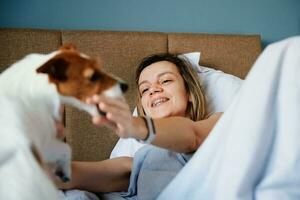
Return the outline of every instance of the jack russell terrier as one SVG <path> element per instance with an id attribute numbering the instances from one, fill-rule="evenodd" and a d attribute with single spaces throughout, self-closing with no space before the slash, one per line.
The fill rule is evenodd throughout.
<path id="1" fill-rule="evenodd" d="M 71 159 L 71 151 L 69 146 L 57 137 L 56 122 L 62 122 L 62 118 L 61 107 L 65 104 L 69 104 L 79 109 L 87 111 L 91 116 L 101 115 L 101 112 L 96 105 L 85 104 L 86 98 L 99 94 L 114 97 L 120 97 L 126 90 L 128 85 L 101 71 L 100 64 L 95 60 L 86 55 L 79 52 L 74 46 L 69 44 L 62 47 L 57 51 L 47 54 L 31 54 L 11 66 L 0 75 L 0 191 L 0 199 L 26 199 L 30 200 L 41 199 L 58 199 L 57 192 L 53 184 L 49 179 L 43 169 L 44 164 L 50 164 L 55 166 L 55 172 L 64 181 L 68 181 L 71 176 L 71 171 L 70 167 Z"/>

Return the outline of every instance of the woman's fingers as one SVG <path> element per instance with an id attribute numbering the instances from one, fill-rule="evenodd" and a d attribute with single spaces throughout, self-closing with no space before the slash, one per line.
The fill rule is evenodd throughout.
<path id="1" fill-rule="evenodd" d="M 113 106 L 119 107 L 125 109 L 129 109 L 129 107 L 124 98 L 123 97 L 115 98 L 102 96 L 96 95 L 95 95 L 92 97 L 87 99 L 86 102 L 90 104 L 98 104 L 102 102 L 108 105 Z"/>
<path id="2" fill-rule="evenodd" d="M 92 122 L 96 125 L 104 125 L 110 127 L 108 128 L 113 128 L 120 137 L 129 137 L 133 128 L 132 125 L 132 114 L 129 106 L 126 102 L 124 98 L 115 98 L 100 96 L 96 96 L 96 95 L 91 98 L 87 99 L 87 103 L 94 104 L 98 104 L 99 109 L 107 114 L 106 115 L 105 117 L 94 117 Z"/>
<path id="3" fill-rule="evenodd" d="M 117 127 L 124 126 L 123 124 L 129 124 L 130 122 L 131 112 L 127 110 L 123 110 L 117 107 L 111 106 L 101 102 L 99 106 L 102 111 L 106 112 L 106 116 L 101 116 L 93 117 L 92 120 L 93 124 L 100 126 L 104 125 L 109 127 L 110 128 L 117 129 Z"/>
<path id="4" fill-rule="evenodd" d="M 126 102 L 120 101 L 122 102 L 116 102 L 116 100 L 112 101 L 101 101 L 98 106 L 100 110 L 106 113 L 106 118 L 117 123 L 122 121 L 126 121 L 130 116 L 131 118 L 131 112 L 129 106 Z"/>
<path id="5" fill-rule="evenodd" d="M 129 112 L 121 112 L 116 108 L 111 108 L 106 114 L 106 118 L 111 121 L 114 121 L 116 123 L 125 123 L 129 124 L 128 123 L 131 119 L 131 113 Z"/>
<path id="6" fill-rule="evenodd" d="M 110 127 L 108 128 L 116 129 L 116 124 L 113 122 L 109 120 L 105 117 L 101 116 L 99 117 L 98 115 L 97 117 L 93 117 L 92 120 L 93 124 L 98 125 L 96 126 L 100 126 L 104 125 Z"/>

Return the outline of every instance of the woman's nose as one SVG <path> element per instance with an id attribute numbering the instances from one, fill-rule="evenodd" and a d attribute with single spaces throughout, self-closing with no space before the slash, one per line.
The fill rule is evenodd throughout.
<path id="1" fill-rule="evenodd" d="M 150 95 L 153 95 L 155 93 L 164 91 L 163 90 L 163 88 L 158 84 L 153 84 L 150 88 Z"/>

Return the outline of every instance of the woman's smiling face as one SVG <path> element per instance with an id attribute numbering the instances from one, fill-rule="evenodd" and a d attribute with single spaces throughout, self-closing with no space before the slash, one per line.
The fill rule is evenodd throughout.
<path id="1" fill-rule="evenodd" d="M 159 61 L 161 62 L 156 62 L 146 67 L 141 73 L 139 77 L 139 85 L 138 85 L 141 98 L 141 103 L 143 107 L 146 114 L 147 115 L 153 118 L 159 118 L 173 116 L 181 116 L 185 117 L 188 103 L 189 99 L 189 96 L 186 91 L 184 81 L 177 68 L 175 64 L 167 61 Z"/>

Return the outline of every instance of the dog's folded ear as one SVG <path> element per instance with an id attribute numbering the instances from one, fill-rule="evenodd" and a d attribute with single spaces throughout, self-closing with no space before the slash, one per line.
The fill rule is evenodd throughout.
<path id="1" fill-rule="evenodd" d="M 67 80 L 66 72 L 69 65 L 69 62 L 63 58 L 61 57 L 57 57 L 59 58 L 55 58 L 51 59 L 44 64 L 36 70 L 39 73 L 43 73 L 48 74 L 48 75 L 51 80 L 63 81 Z"/>

